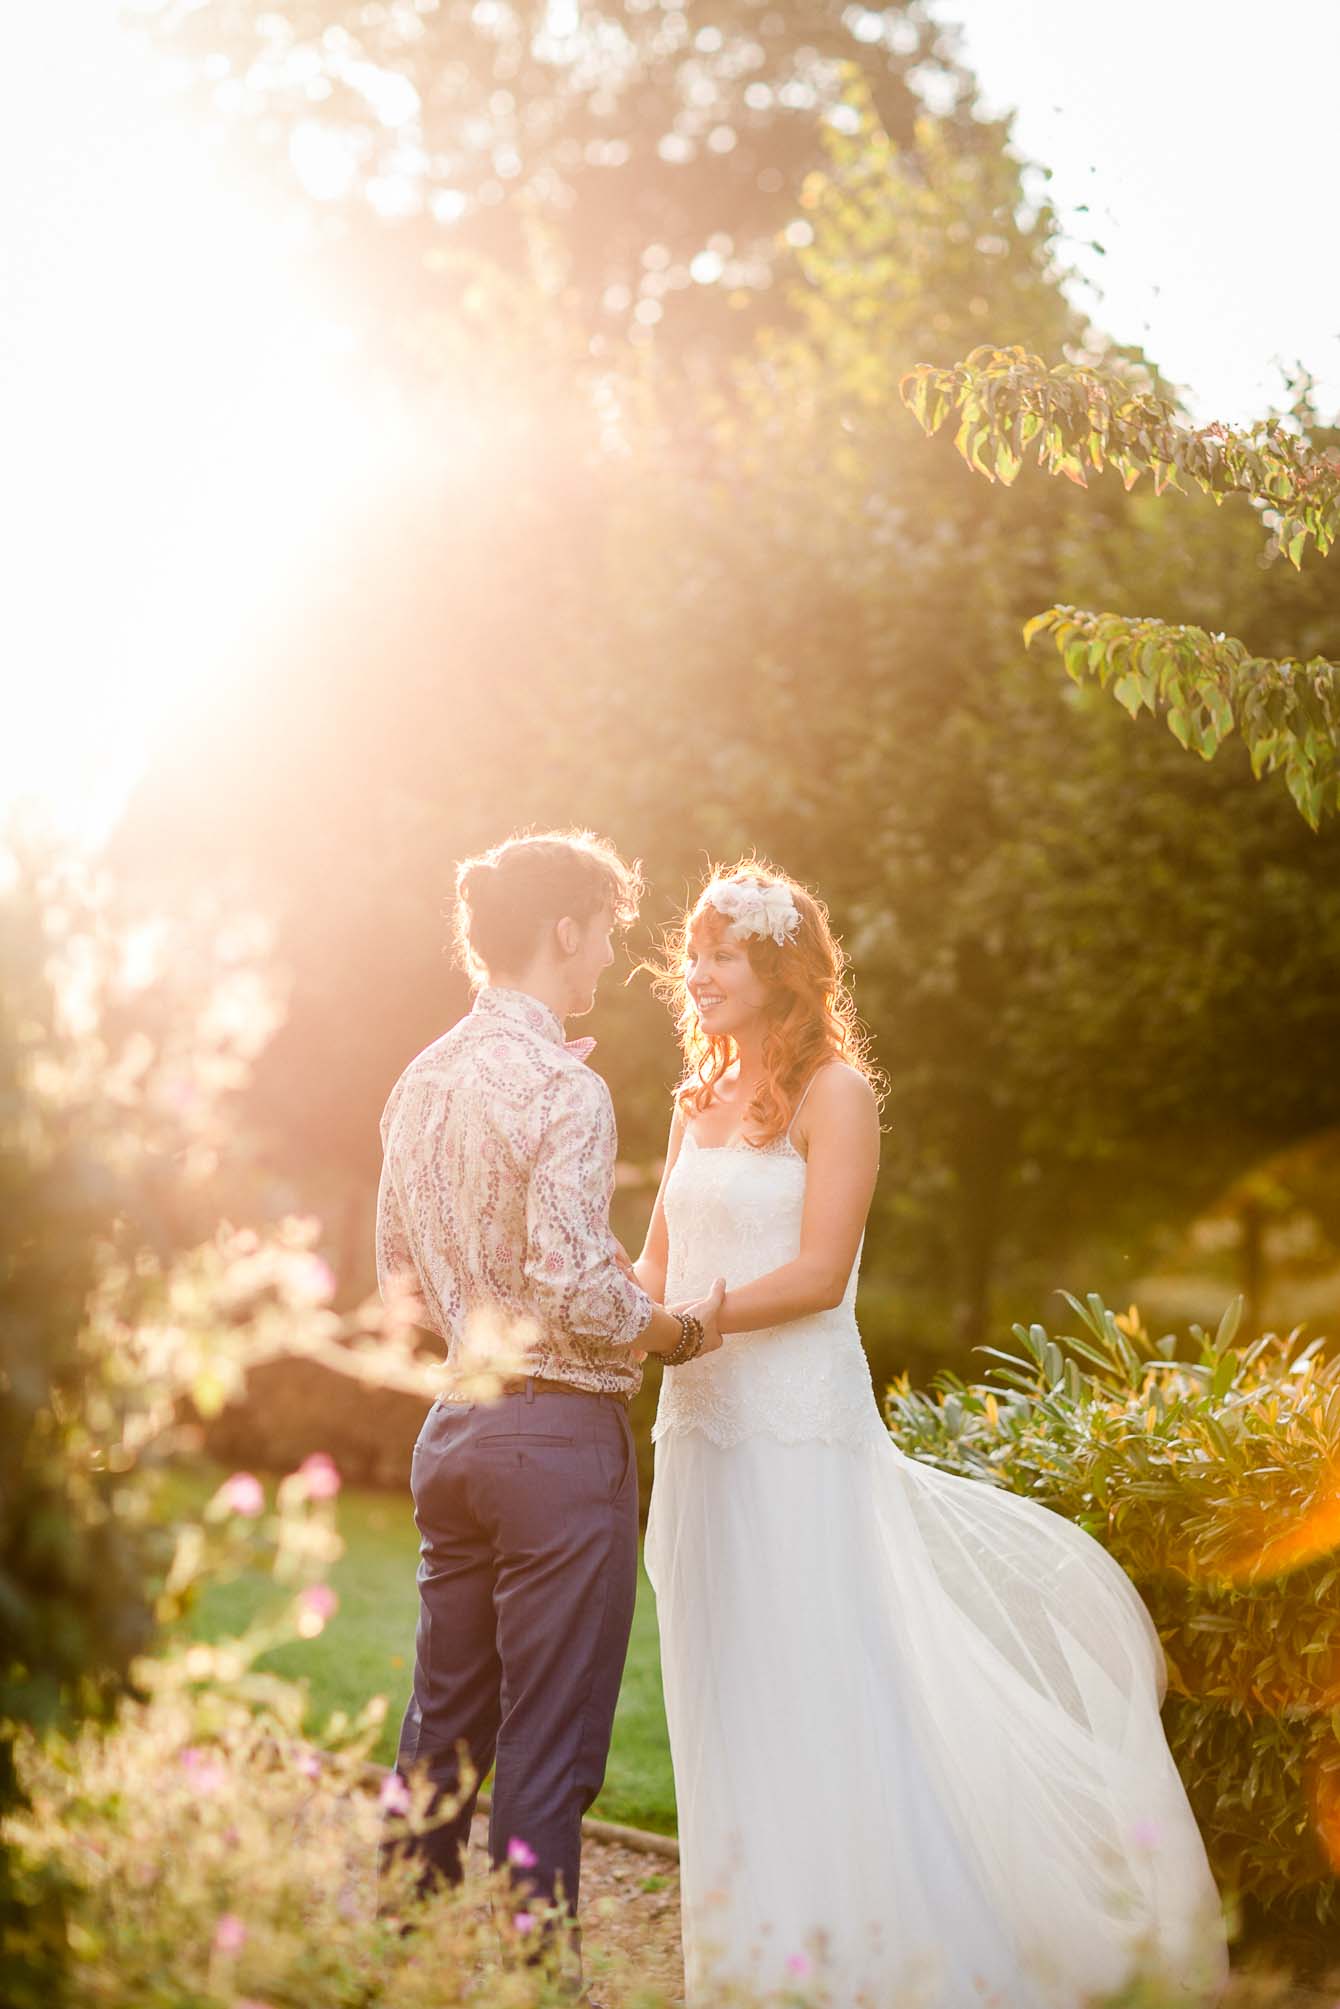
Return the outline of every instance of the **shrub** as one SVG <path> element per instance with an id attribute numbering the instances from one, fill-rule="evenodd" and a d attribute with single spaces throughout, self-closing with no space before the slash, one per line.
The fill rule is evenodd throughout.
<path id="1" fill-rule="evenodd" d="M 450 2005 L 486 2001 L 503 2009 L 539 2009 L 561 1999 L 556 1957 L 529 1968 L 498 1876 L 477 1878 L 465 1892 L 424 1899 L 415 1894 L 410 1864 L 388 1868 L 379 1916 L 374 1868 L 385 1809 L 367 1783 L 366 1747 L 380 1720 L 374 1706 L 359 1723 L 332 1726 L 327 1747 L 317 1750 L 297 1734 L 303 1697 L 297 1684 L 268 1681 L 265 1701 L 237 1689 L 249 1655 L 230 1647 L 235 1666 L 215 1664 L 198 1684 L 189 1682 L 182 1662 L 163 1662 L 150 1675 L 151 1697 L 125 1706 L 115 1731 L 25 1746 L 26 1811 L 11 1820 L 11 1835 L 30 1864 L 58 1873 L 66 1888 L 73 1999 L 84 2009 L 230 2009 L 248 2004 L 450 2009 Z"/>
<path id="2" fill-rule="evenodd" d="M 83 2009 L 483 2009 L 549 2009 L 573 1999 L 563 1984 L 561 1947 L 530 1965 L 525 1958 L 546 1915 L 524 1914 L 514 1927 L 518 1901 L 505 1872 L 474 1874 L 461 1889 L 418 1896 L 409 1864 L 395 1866 L 378 1894 L 374 1867 L 387 1797 L 369 1789 L 363 1758 L 376 1713 L 339 1731 L 336 1748 L 316 1750 L 298 1737 L 296 1712 L 277 1689 L 270 1709 L 230 1698 L 217 1680 L 193 1693 L 163 1673 L 149 1702 L 129 1705 L 110 1735 L 85 1731 L 67 1745 L 29 1742 L 24 1751 L 29 1810 L 14 1821 L 30 1863 L 58 1870 L 72 1891 L 68 1937 L 76 1963 L 72 1999 Z M 596 1998 L 616 2009 L 671 2009 L 673 1996 L 639 1976 L 635 1963 L 594 1946 L 600 1913 L 618 1902 L 608 1897 L 586 1912 L 585 1969 Z M 736 1985 L 710 1992 L 711 2009 L 850 2009 L 822 1987 L 821 1967 L 766 2003 Z M 1189 1996 L 1142 1977 L 1110 2000 L 1111 2009 L 1188 2009 Z M 1225 1999 L 1239 2009 L 1280 2001 L 1279 1982 L 1238 1979 Z M 405 1817 L 408 1827 L 422 1819 L 422 1802 Z"/>
<path id="3" fill-rule="evenodd" d="M 231 1132 L 225 1102 L 274 1022 L 249 963 L 245 932 L 208 914 L 175 928 L 123 912 L 107 879 L 18 838 L 0 849 L 0 1597 L 0 1821 L 23 1801 L 14 1755 L 18 1738 L 114 1717 L 161 1622 L 178 1614 L 202 1571 L 238 1549 L 224 1527 L 160 1529 L 153 1513 L 156 1467 L 182 1441 L 175 1419 L 188 1396 L 200 1414 L 214 1413 L 253 1363 L 298 1345 L 364 1374 L 400 1371 L 402 1383 L 419 1388 L 411 1346 L 391 1321 L 341 1321 L 326 1306 L 333 1280 L 313 1251 L 314 1223 L 282 1221 L 265 1238 L 225 1227 L 192 1247 L 216 1201 Z M 17 1845 L 0 1851 L 0 1995 L 9 2009 L 47 2009 L 60 1995 L 67 1952 L 59 1855 L 32 1859 Z M 319 1516 L 283 1517 L 274 1535 L 283 1570 L 315 1567 L 323 1553 Z"/>
<path id="4" fill-rule="evenodd" d="M 1107 1546 L 1138 1586 L 1163 1639 L 1170 1680 L 1164 1723 L 1221 1888 L 1324 1926 L 1340 1919 L 1340 1362 L 1323 1357 L 1320 1341 L 1266 1334 L 1241 1350 L 1233 1346 L 1240 1306 L 1230 1307 L 1214 1336 L 1192 1325 L 1189 1344 L 1147 1333 L 1135 1311 L 1117 1316 L 1094 1296 L 1068 1299 L 1079 1321 L 1075 1333 L 1053 1338 L 1039 1325 L 1014 1327 L 1019 1353 L 994 1350 L 996 1389 L 941 1372 L 928 1395 L 899 1380 L 888 1392 L 886 1418 L 901 1449 L 942 1468 L 1024 1493 L 1075 1521 Z"/>

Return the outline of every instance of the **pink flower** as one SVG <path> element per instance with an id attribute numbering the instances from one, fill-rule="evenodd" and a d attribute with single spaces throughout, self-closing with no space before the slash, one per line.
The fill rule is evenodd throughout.
<path id="1" fill-rule="evenodd" d="M 409 1811 L 411 1804 L 411 1794 L 405 1782 L 395 1773 L 390 1773 L 383 1782 L 379 1794 L 379 1803 L 384 1812 L 399 1815 L 403 1815 Z"/>
<path id="2" fill-rule="evenodd" d="M 180 1761 L 194 1791 L 201 1797 L 209 1797 L 220 1790 L 226 1782 L 227 1774 L 225 1766 L 213 1755 L 197 1747 L 186 1747 L 181 1754 Z"/>
<path id="3" fill-rule="evenodd" d="M 295 1768 L 301 1775 L 314 1780 L 320 1778 L 322 1771 L 322 1763 L 319 1753 L 309 1749 L 303 1749 L 294 1757 Z"/>
<path id="4" fill-rule="evenodd" d="M 530 1932 L 534 1928 L 535 1920 L 531 1913 L 523 1911 L 514 1914 L 513 1921 L 514 1927 L 519 1934 L 524 1935 Z"/>
<path id="5" fill-rule="evenodd" d="M 299 1603 L 302 1609 L 315 1615 L 324 1623 L 333 1616 L 338 1607 L 338 1597 L 328 1584 L 320 1583 L 306 1587 L 300 1594 Z"/>
<path id="6" fill-rule="evenodd" d="M 315 1500 L 333 1499 L 341 1490 L 341 1478 L 337 1467 L 329 1455 L 323 1452 L 317 1452 L 308 1456 L 298 1468 L 298 1476 L 303 1480 L 308 1497 Z"/>
<path id="7" fill-rule="evenodd" d="M 294 1296 L 299 1302 L 311 1304 L 324 1304 L 333 1296 L 337 1281 L 331 1266 L 322 1258 L 312 1252 L 292 1257 L 286 1267 L 289 1286 Z"/>
<path id="8" fill-rule="evenodd" d="M 231 1511 L 246 1517 L 256 1517 L 264 1511 L 265 1501 L 264 1489 L 252 1473 L 239 1471 L 226 1480 L 220 1490 L 219 1496 Z"/>
<path id="9" fill-rule="evenodd" d="M 803 1979 L 811 1973 L 811 1963 L 809 1959 L 804 1953 L 796 1952 L 787 1956 L 784 1964 L 788 1974 L 798 1979 Z"/>
<path id="10" fill-rule="evenodd" d="M 536 1866 L 538 1859 L 535 1853 L 524 1840 L 514 1837 L 509 1840 L 507 1851 L 507 1859 L 512 1866 L 522 1869 L 531 1869 Z"/>
<path id="11" fill-rule="evenodd" d="M 217 1951 L 225 1953 L 237 1953 L 247 1940 L 247 1929 L 240 1917 L 232 1913 L 225 1913 L 218 1920 L 214 1936 L 214 1946 Z"/>

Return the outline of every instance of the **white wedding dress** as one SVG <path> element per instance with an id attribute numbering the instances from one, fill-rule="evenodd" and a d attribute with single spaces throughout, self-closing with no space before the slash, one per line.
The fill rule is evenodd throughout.
<path id="1" fill-rule="evenodd" d="M 1189 2002 L 1216 1999 L 1227 1972 L 1220 1907 L 1201 1840 L 1159 1722 L 1166 1670 L 1156 1630 L 1129 1578 L 1096 1540 L 1040 1504 L 907 1458 L 891 1441 L 876 1403 L 854 1315 L 856 1268 L 839 1308 L 727 1340 L 719 1351 L 663 1376 L 645 1557 L 658 1604 L 665 1696 L 678 1804 L 687 2003 L 709 2004 L 724 1982 L 826 2000 L 835 2008 L 1068 2009 L 1123 1982 L 1137 1954 L 1156 1957 Z M 686 1134 L 667 1189 L 668 1302 L 693 1300 L 720 1274 L 736 1287 L 792 1260 L 798 1250 L 807 1165 L 792 1145 L 703 1147 Z"/>

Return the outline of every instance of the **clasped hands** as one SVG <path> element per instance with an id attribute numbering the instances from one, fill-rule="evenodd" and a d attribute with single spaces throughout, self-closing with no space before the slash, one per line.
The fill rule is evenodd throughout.
<path id="1" fill-rule="evenodd" d="M 699 1320 L 703 1333 L 702 1343 L 695 1358 L 699 1358 L 719 1348 L 724 1343 L 718 1320 L 725 1293 L 725 1280 L 717 1277 L 707 1295 L 695 1301 L 665 1306 L 666 1311 L 673 1315 L 688 1313 Z M 635 1281 L 639 1281 L 632 1261 L 624 1247 L 616 1242 L 617 1259 L 625 1274 Z M 647 1357 L 647 1349 L 633 1348 L 633 1358 L 641 1364 Z"/>

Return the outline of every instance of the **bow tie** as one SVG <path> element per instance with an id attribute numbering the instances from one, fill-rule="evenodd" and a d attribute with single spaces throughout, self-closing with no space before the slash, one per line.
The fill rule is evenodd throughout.
<path id="1" fill-rule="evenodd" d="M 597 1043 L 595 1038 L 591 1036 L 585 1036 L 564 1042 L 565 1050 L 581 1060 L 586 1060 L 594 1049 Z"/>

